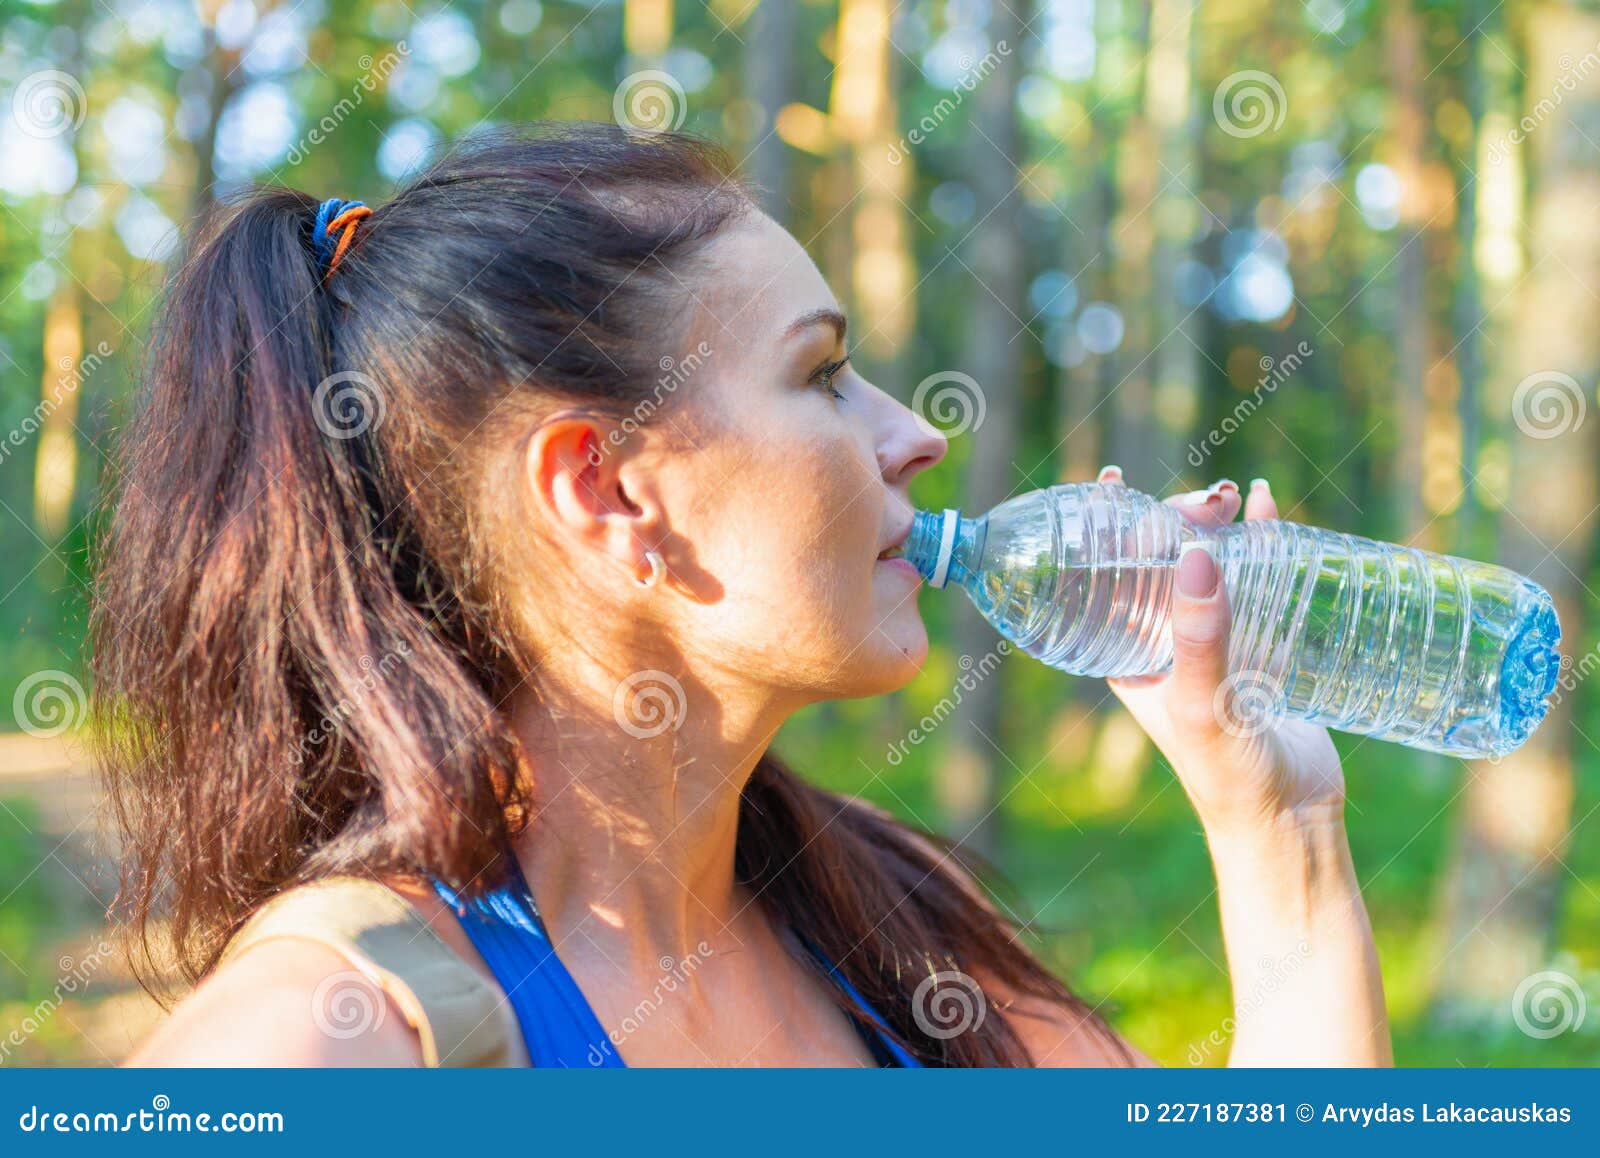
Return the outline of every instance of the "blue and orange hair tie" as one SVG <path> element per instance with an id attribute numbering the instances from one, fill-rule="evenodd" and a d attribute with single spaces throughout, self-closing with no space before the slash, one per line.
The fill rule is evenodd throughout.
<path id="1" fill-rule="evenodd" d="M 319 263 L 322 267 L 324 283 L 332 275 L 351 244 L 358 222 L 371 215 L 373 211 L 362 202 L 330 198 L 320 203 L 313 231 L 313 244 Z"/>

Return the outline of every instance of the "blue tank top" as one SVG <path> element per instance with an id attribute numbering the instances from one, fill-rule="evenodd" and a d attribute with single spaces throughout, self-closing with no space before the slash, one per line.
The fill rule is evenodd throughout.
<path id="1" fill-rule="evenodd" d="M 623 1060 L 569 972 L 560 961 L 539 916 L 532 894 L 514 858 L 510 858 L 512 879 L 496 889 L 464 903 L 443 881 L 432 881 L 436 894 L 455 911 L 463 930 L 495 976 L 515 1014 L 533 1067 L 626 1067 Z M 921 1064 L 886 1032 L 883 1022 L 840 971 L 803 936 L 802 942 L 871 1024 L 871 1029 L 852 1021 L 876 1060 L 883 1066 L 921 1068 Z"/>

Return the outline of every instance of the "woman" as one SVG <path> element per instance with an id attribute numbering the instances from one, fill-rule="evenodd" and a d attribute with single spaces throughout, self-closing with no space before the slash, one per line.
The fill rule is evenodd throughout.
<path id="1" fill-rule="evenodd" d="M 381 208 L 261 191 L 208 224 L 168 294 L 141 410 L 122 447 L 122 486 L 100 574 L 93 638 L 105 762 L 127 840 L 125 898 L 147 952 L 156 911 L 167 909 L 179 967 L 199 985 L 134 1057 L 137 1064 L 1082 1065 L 1144 1060 L 1033 958 L 943 843 L 870 807 L 808 786 L 766 751 L 783 720 L 810 702 L 891 692 L 913 678 L 927 653 L 914 569 L 893 554 L 910 527 L 909 481 L 943 457 L 944 443 L 850 366 L 836 299 L 796 240 L 756 209 L 717 151 L 689 137 L 573 125 L 535 135 L 502 133 L 463 144 Z M 1172 676 L 1116 689 L 1178 773 L 1210 838 L 1239 1019 L 1231 1060 L 1245 1064 L 1383 1064 L 1389 1049 L 1378 967 L 1342 824 L 1342 773 L 1325 731 L 1298 725 L 1243 739 L 1222 727 L 1211 705 L 1225 670 L 1226 602 L 1208 555 L 1183 560 Z M 1269 489 L 1221 483 L 1182 504 L 1200 522 L 1275 515 Z M 970 1012 L 954 1030 L 933 1006 L 955 995 Z"/>

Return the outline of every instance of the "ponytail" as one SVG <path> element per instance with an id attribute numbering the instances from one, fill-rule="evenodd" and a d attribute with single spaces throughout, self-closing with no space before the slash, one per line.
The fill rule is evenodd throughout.
<path id="1" fill-rule="evenodd" d="M 386 471 L 371 428 L 383 398 L 342 386 L 332 333 L 336 303 L 323 289 L 309 239 L 317 204 L 298 193 L 274 190 L 206 223 L 194 256 L 174 281 L 155 339 L 142 404 L 121 444 L 115 509 L 100 566 L 91 632 L 101 755 L 112 805 L 124 831 L 145 836 L 128 850 L 122 896 L 140 930 L 165 891 L 182 973 L 192 980 L 211 966 L 236 925 L 265 897 L 290 884 L 337 872 L 441 872 L 461 881 L 480 878 L 504 842 L 509 790 L 496 774 L 515 767 L 513 745 L 483 682 L 472 677 L 449 607 L 427 605 L 428 572 L 407 538 L 404 515 L 386 500 Z"/>

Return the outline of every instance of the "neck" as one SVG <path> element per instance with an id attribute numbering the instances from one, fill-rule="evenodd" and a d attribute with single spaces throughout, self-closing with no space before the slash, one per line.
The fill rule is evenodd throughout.
<path id="1" fill-rule="evenodd" d="M 596 668 L 515 697 L 510 707 L 531 780 L 532 822 L 516 837 L 514 850 L 547 925 L 564 957 L 595 950 L 614 965 L 657 971 L 663 956 L 680 959 L 702 941 L 726 945 L 747 904 L 735 882 L 735 859 L 741 791 L 787 713 L 768 696 L 714 689 L 689 677 L 654 672 L 620 676 Z"/>

